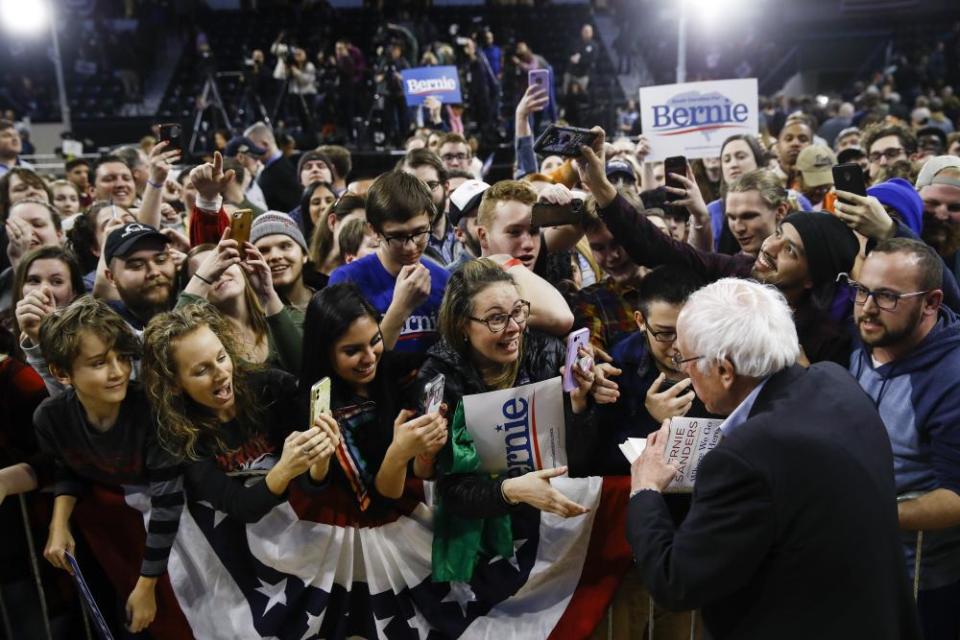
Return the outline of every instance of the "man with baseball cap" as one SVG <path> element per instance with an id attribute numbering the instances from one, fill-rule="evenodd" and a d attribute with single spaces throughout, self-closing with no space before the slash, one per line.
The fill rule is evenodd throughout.
<path id="1" fill-rule="evenodd" d="M 667 237 L 621 196 L 606 177 L 603 149 L 604 136 L 601 128 L 594 127 L 598 135 L 593 147 L 582 147 L 581 170 L 585 183 L 595 197 L 601 219 L 636 263 L 648 267 L 671 264 L 688 266 L 709 282 L 726 277 L 752 278 L 778 288 L 790 304 L 805 357 L 811 362 L 830 360 L 846 365 L 850 354 L 850 339 L 845 326 L 833 319 L 816 301 L 824 298 L 831 299 L 836 276 L 852 268 L 860 245 L 852 231 L 837 217 L 818 212 L 797 212 L 787 215 L 772 234 L 764 240 L 756 257 L 743 253 L 731 256 L 700 251 L 689 245 Z"/>
<path id="2" fill-rule="evenodd" d="M 481 248 L 477 231 L 477 217 L 479 206 L 485 191 L 490 188 L 489 184 L 480 180 L 471 179 L 466 181 L 450 194 L 448 220 L 455 229 L 455 234 L 463 249 L 455 260 L 448 265 L 447 270 L 454 271 L 466 262 L 481 255 Z"/>
<path id="3" fill-rule="evenodd" d="M 624 190 L 635 197 L 639 198 L 639 191 L 637 187 L 637 177 L 634 167 L 627 160 L 612 160 L 606 164 L 606 176 L 614 186 Z"/>
<path id="4" fill-rule="evenodd" d="M 104 257 L 106 265 L 106 279 L 116 287 L 120 300 L 108 302 L 127 322 L 138 335 L 154 315 L 172 308 L 175 302 L 176 266 L 168 250 L 169 238 L 153 227 L 142 223 L 129 223 L 111 232 L 107 237 L 104 248 Z"/>
<path id="5" fill-rule="evenodd" d="M 821 210 L 824 198 L 833 186 L 834 182 L 831 168 L 837 164 L 837 157 L 829 148 L 823 145 L 816 144 L 804 148 L 797 157 L 796 166 L 800 173 L 799 191 L 808 198 L 812 205 L 814 210 Z"/>
<path id="6" fill-rule="evenodd" d="M 922 239 L 934 248 L 946 263 L 948 268 L 956 277 L 960 279 L 960 158 L 948 154 L 928 159 L 919 173 L 916 183 L 916 187 L 924 204 L 924 214 Z"/>

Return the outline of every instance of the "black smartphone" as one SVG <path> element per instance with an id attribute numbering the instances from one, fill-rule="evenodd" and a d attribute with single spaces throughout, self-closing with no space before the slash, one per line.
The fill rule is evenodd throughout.
<path id="1" fill-rule="evenodd" d="M 687 160 L 685 156 L 674 156 L 668 157 L 664 160 L 665 182 L 666 186 L 681 189 L 685 189 L 685 185 L 670 175 L 672 174 L 687 175 Z M 681 199 L 683 197 L 669 192 L 666 193 L 666 201 L 671 202 Z"/>
<path id="2" fill-rule="evenodd" d="M 853 193 L 861 196 L 866 197 L 866 182 L 863 170 L 859 164 L 855 163 L 846 163 L 832 167 L 832 171 L 835 189 Z"/>
<path id="3" fill-rule="evenodd" d="M 592 146 L 598 134 L 588 129 L 556 125 L 551 124 L 536 141 L 534 145 L 534 151 L 542 155 L 559 155 L 565 157 L 579 157 L 581 145 Z"/>
<path id="4" fill-rule="evenodd" d="M 169 143 L 165 151 L 174 150 L 178 150 L 182 147 L 181 142 L 182 128 L 180 124 L 176 123 L 164 123 L 158 125 L 158 133 L 159 141 Z"/>
<path id="5" fill-rule="evenodd" d="M 584 201 L 575 199 L 566 205 L 560 205 L 544 202 L 538 202 L 533 205 L 531 225 L 534 228 L 581 224 L 584 208 Z"/>

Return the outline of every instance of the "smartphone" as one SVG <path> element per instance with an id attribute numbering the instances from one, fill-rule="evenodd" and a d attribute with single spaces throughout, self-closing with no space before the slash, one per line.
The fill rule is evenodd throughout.
<path id="1" fill-rule="evenodd" d="M 531 227 L 536 228 L 581 224 L 584 207 L 584 200 L 574 200 L 566 205 L 560 205 L 544 202 L 538 202 L 533 205 Z"/>
<path id="2" fill-rule="evenodd" d="M 832 171 L 835 189 L 845 191 L 866 197 L 866 183 L 864 173 L 859 164 L 855 163 L 846 163 L 832 167 Z"/>
<path id="3" fill-rule="evenodd" d="M 536 86 L 549 97 L 550 93 L 550 71 L 547 69 L 533 69 L 528 72 L 528 82 L 529 86 Z"/>
<path id="4" fill-rule="evenodd" d="M 310 427 L 312 427 L 318 417 L 322 414 L 330 414 L 331 379 L 325 376 L 311 387 L 310 396 Z"/>
<path id="5" fill-rule="evenodd" d="M 249 241 L 253 216 L 252 210 L 248 209 L 240 209 L 233 212 L 230 219 L 231 233 L 231 237 L 235 240 L 242 246 L 242 244 Z"/>
<path id="6" fill-rule="evenodd" d="M 442 402 L 445 382 L 445 378 L 443 374 L 439 374 L 431 380 L 425 385 L 422 396 L 421 403 L 424 408 L 424 415 L 439 412 Z"/>
<path id="7" fill-rule="evenodd" d="M 573 373 L 573 367 L 579 358 L 579 347 L 588 345 L 591 331 L 587 328 L 582 328 L 570 333 L 567 337 L 565 364 L 563 379 L 563 390 L 568 393 L 577 387 Z"/>
<path id="8" fill-rule="evenodd" d="M 159 141 L 169 143 L 166 151 L 182 148 L 181 142 L 182 128 L 180 124 L 176 123 L 165 123 L 158 125 L 158 133 Z"/>
<path id="9" fill-rule="evenodd" d="M 537 140 L 534 145 L 534 151 L 542 155 L 559 155 L 565 157 L 579 157 L 581 145 L 592 146 L 597 137 L 597 133 L 587 129 L 551 124 Z"/>
<path id="10" fill-rule="evenodd" d="M 687 175 L 687 160 L 685 156 L 673 156 L 667 157 L 664 161 L 664 166 L 666 186 L 681 189 L 685 188 L 684 184 L 676 179 L 671 177 L 671 174 L 679 174 L 685 176 Z M 681 199 L 683 197 L 669 192 L 666 193 L 666 200 L 670 202 Z"/>

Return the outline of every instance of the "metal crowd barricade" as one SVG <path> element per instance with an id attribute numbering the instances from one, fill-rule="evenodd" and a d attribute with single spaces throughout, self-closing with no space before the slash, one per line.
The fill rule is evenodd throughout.
<path id="1" fill-rule="evenodd" d="M 48 607 L 42 580 L 36 545 L 29 517 L 25 495 L 21 493 L 18 497 L 21 516 L 26 537 L 32 575 L 35 583 L 44 625 L 45 636 L 47 640 L 53 640 L 53 634 Z M 16 637 L 13 633 L 9 612 L 2 597 L 2 590 L 0 590 L 0 618 L 2 618 L 6 637 L 12 640 Z M 92 632 L 85 606 L 81 598 L 80 607 L 83 620 L 86 640 L 93 640 Z"/>

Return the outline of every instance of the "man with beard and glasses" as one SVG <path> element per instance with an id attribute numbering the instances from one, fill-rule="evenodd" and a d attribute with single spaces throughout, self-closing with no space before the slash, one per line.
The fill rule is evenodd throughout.
<path id="1" fill-rule="evenodd" d="M 948 268 L 956 278 L 960 278 L 960 157 L 946 155 L 929 159 L 918 176 L 916 186 L 924 205 L 924 209 L 922 239 L 934 248 L 945 262 Z"/>
<path id="2" fill-rule="evenodd" d="M 850 353 L 850 339 L 843 326 L 828 314 L 835 292 L 835 280 L 838 272 L 850 272 L 860 246 L 854 234 L 837 217 L 817 212 L 795 212 L 785 217 L 762 243 L 756 257 L 743 253 L 732 256 L 702 251 L 666 236 L 637 209 L 620 196 L 606 177 L 603 153 L 604 134 L 602 128 L 594 127 L 597 137 L 592 148 L 583 146 L 579 161 L 582 179 L 596 199 L 600 217 L 633 260 L 642 266 L 653 267 L 663 264 L 685 265 L 709 282 L 725 277 L 752 278 L 774 286 L 782 292 L 792 308 L 804 356 L 810 363 L 825 360 L 846 364 Z"/>
<path id="3" fill-rule="evenodd" d="M 867 257 L 859 273 L 859 281 L 849 280 L 859 341 L 850 359 L 849 369 L 876 405 L 892 441 L 900 527 L 902 531 L 907 570 L 913 574 L 917 545 L 921 544 L 918 607 L 926 640 L 956 639 L 960 630 L 960 546 L 960 320 L 942 301 L 943 263 L 930 247 L 916 240 L 897 238 L 880 243 Z"/>

